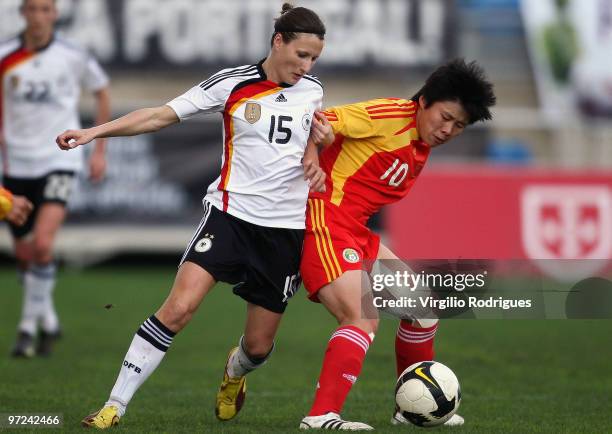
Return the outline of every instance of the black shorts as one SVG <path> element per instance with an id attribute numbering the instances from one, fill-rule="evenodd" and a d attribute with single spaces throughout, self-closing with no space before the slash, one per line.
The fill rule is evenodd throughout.
<path id="1" fill-rule="evenodd" d="M 181 260 L 181 264 L 187 261 L 195 263 L 203 268 L 213 276 L 215 280 L 235 284 L 233 292 L 248 302 L 255 304 L 276 313 L 283 313 L 289 300 L 297 291 L 301 282 L 299 270 L 304 234 L 304 230 L 264 227 L 247 222 L 219 210 L 206 201 L 204 216 Z"/>
<path id="2" fill-rule="evenodd" d="M 3 179 L 3 186 L 9 190 L 15 195 L 19 195 L 24 196 L 32 202 L 34 209 L 23 226 L 16 226 L 9 223 L 10 229 L 13 236 L 18 239 L 23 237 L 30 233 L 33 228 L 40 206 L 45 203 L 57 203 L 65 206 L 71 194 L 75 178 L 75 173 L 71 171 L 53 171 L 42 177 L 38 178 L 16 178 L 5 176 Z"/>

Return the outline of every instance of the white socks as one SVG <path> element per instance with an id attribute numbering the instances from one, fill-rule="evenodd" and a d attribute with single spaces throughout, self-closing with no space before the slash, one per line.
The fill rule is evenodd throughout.
<path id="1" fill-rule="evenodd" d="M 120 417 L 124 415 L 127 407 L 134 394 L 159 365 L 171 344 L 175 334 L 161 323 L 155 316 L 151 316 L 140 327 L 133 339 L 124 360 L 117 379 L 105 406 L 116 406 Z M 274 346 L 265 357 L 258 359 L 251 358 L 245 351 L 243 343 L 243 337 L 241 337 L 238 349 L 232 356 L 228 363 L 228 375 L 235 378 L 243 376 L 264 364 L 272 353 Z"/>
<path id="2" fill-rule="evenodd" d="M 22 312 L 22 317 L 18 329 L 33 336 L 36 335 L 39 322 L 43 330 L 48 333 L 56 333 L 59 329 L 59 321 L 54 306 L 52 295 L 56 279 L 56 267 L 54 263 L 43 265 L 32 265 L 23 276 L 24 298 Z"/>
<path id="3" fill-rule="evenodd" d="M 151 316 L 140 327 L 133 339 L 124 360 L 118 377 L 106 405 L 115 405 L 119 411 L 119 416 L 123 416 L 127 406 L 133 395 L 158 366 L 172 342 L 175 333 L 171 331 L 160 322 L 155 316 Z"/>
<path id="4" fill-rule="evenodd" d="M 263 365 L 271 355 L 274 349 L 274 344 L 266 356 L 259 359 L 255 359 L 248 355 L 244 348 L 243 339 L 244 341 L 244 335 L 240 339 L 238 349 L 229 359 L 227 366 L 228 375 L 232 378 L 241 377 Z"/>

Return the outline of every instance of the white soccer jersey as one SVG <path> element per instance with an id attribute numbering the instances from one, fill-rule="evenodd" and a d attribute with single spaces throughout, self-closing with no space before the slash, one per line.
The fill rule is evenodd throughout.
<path id="1" fill-rule="evenodd" d="M 248 222 L 262 226 L 297 229 L 305 228 L 305 208 L 308 192 L 308 185 L 304 178 L 302 161 L 314 112 L 321 108 L 323 95 L 321 83 L 313 76 L 304 76 L 295 86 L 281 85 L 268 80 L 262 67 L 262 63 L 223 70 L 179 97 L 168 103 L 182 120 L 199 113 L 221 112 L 223 116 L 223 132 L 224 144 L 221 174 L 209 187 L 204 200 L 211 202 L 217 208 Z"/>
<path id="2" fill-rule="evenodd" d="M 79 147 L 69 152 L 61 151 L 55 141 L 56 137 L 65 130 L 80 128 L 78 105 L 82 86 L 90 91 L 100 90 L 108 85 L 108 78 L 96 60 L 85 52 L 62 39 L 55 36 L 49 45 L 34 52 L 25 49 L 22 38 L 16 38 L 0 44 L 0 110 L 3 134 L 7 145 L 3 152 L 5 175 L 21 178 L 36 178 L 55 170 L 81 170 L 83 163 L 83 148 Z"/>

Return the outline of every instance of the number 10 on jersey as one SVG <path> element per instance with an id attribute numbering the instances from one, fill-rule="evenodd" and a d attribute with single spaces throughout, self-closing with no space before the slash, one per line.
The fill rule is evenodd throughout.
<path id="1" fill-rule="evenodd" d="M 382 180 L 386 180 L 390 176 L 388 184 L 393 187 L 398 187 L 405 179 L 409 172 L 409 165 L 406 163 L 399 165 L 400 161 L 399 159 L 396 159 L 392 166 L 379 178 Z"/>

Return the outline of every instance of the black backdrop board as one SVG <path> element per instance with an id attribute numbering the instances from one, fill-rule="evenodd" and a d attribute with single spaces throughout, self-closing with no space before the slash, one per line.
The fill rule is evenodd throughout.
<path id="1" fill-rule="evenodd" d="M 59 0 L 61 31 L 91 51 L 109 70 L 141 68 L 170 69 L 177 67 L 198 70 L 206 69 L 215 70 L 223 66 L 250 63 L 264 56 L 268 51 L 273 19 L 278 15 L 282 0 Z M 455 0 L 303 0 L 299 4 L 313 9 L 319 13 L 328 27 L 325 55 L 320 62 L 320 68 L 358 70 L 366 73 L 384 68 L 431 68 L 454 54 L 456 34 L 452 19 L 456 12 Z M 16 9 L 22 0 L 3 0 L 0 4 L 0 39 L 5 39 L 19 31 L 24 25 Z"/>
<path id="2" fill-rule="evenodd" d="M 216 118 L 209 121 L 187 121 L 163 130 L 157 133 L 132 137 L 110 139 L 107 149 L 108 170 L 106 179 L 100 185 L 92 185 L 87 179 L 87 173 L 83 173 L 71 201 L 69 223 L 138 223 L 191 224 L 198 221 L 202 213 L 201 200 L 208 186 L 220 174 L 222 149 L 220 125 Z M 88 153 L 92 147 L 87 147 Z"/>

